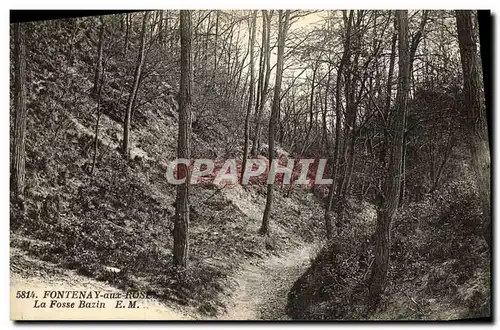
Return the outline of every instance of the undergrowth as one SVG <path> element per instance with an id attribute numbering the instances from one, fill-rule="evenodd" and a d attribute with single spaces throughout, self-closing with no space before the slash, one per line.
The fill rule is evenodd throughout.
<path id="1" fill-rule="evenodd" d="M 376 310 L 369 309 L 368 298 L 369 267 L 373 259 L 373 226 L 375 219 L 366 219 L 365 226 L 358 226 L 358 233 L 347 230 L 326 245 L 312 263 L 311 267 L 297 280 L 288 296 L 287 312 L 295 319 L 450 319 L 488 317 L 490 313 L 490 269 L 487 246 L 483 238 L 477 194 L 470 180 L 459 180 L 447 184 L 441 190 L 421 201 L 405 205 L 398 213 L 394 221 L 387 288 Z"/>

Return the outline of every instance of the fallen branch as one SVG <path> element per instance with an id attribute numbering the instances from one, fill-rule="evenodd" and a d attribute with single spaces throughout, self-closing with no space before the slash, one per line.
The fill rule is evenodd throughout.
<path id="1" fill-rule="evenodd" d="M 369 272 L 369 270 L 370 270 L 374 260 L 374 258 L 372 258 L 370 263 L 363 277 L 363 281 L 367 280 L 366 279 L 366 277 Z"/>
<path id="2" fill-rule="evenodd" d="M 416 302 L 414 298 L 410 296 L 404 291 L 402 291 L 417 307 L 418 311 L 421 313 L 423 313 L 423 310 L 420 305 Z"/>

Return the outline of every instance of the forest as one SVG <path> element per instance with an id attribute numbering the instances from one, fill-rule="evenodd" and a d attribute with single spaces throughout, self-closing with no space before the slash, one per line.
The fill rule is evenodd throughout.
<path id="1" fill-rule="evenodd" d="M 45 289 L 62 282 L 72 286 L 106 285 L 117 290 L 145 292 L 157 300 L 165 319 L 228 320 L 447 320 L 491 317 L 491 207 L 490 122 L 484 42 L 486 12 L 461 10 L 154 10 L 10 23 L 10 258 L 11 286 L 28 287 L 40 282 Z M 262 164 L 263 173 L 276 175 L 276 181 L 246 177 L 244 173 L 257 173 L 254 164 Z M 225 174 L 229 166 L 235 168 L 237 180 L 213 179 L 218 174 Z"/>

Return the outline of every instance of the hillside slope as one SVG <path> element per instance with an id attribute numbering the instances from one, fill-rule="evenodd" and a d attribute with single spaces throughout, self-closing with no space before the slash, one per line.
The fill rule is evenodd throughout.
<path id="1" fill-rule="evenodd" d="M 109 64 L 98 130 L 96 170 L 92 176 L 89 172 L 94 154 L 96 111 L 97 104 L 91 93 L 93 75 L 92 48 L 82 42 L 76 44 L 80 51 L 73 61 L 48 41 L 68 37 L 63 24 L 59 30 L 46 27 L 59 22 L 43 22 L 33 25 L 31 33 L 38 37 L 39 43 L 32 40 L 29 65 L 26 167 L 26 196 L 24 205 L 11 204 L 11 247 L 25 251 L 30 257 L 53 263 L 58 267 L 74 270 L 81 275 L 107 282 L 120 289 L 136 289 L 149 292 L 160 299 L 199 308 L 200 312 L 213 316 L 224 310 L 223 299 L 229 292 L 228 276 L 237 271 L 244 262 L 278 254 L 314 241 L 321 235 L 322 204 L 307 189 L 278 187 L 271 217 L 271 238 L 257 234 L 265 201 L 265 187 L 259 185 L 242 187 L 238 185 L 220 187 L 211 184 L 193 185 L 191 194 L 190 265 L 188 273 L 179 273 L 172 268 L 172 236 L 175 194 L 175 187 L 165 180 L 166 164 L 175 158 L 177 127 L 176 103 L 172 98 L 178 78 L 175 72 L 164 72 L 158 97 L 145 101 L 136 111 L 131 134 L 131 159 L 124 159 L 118 151 L 122 135 L 121 111 L 124 107 L 124 95 L 118 98 L 123 73 L 113 60 Z M 203 138 L 193 131 L 193 155 L 225 155 L 226 147 L 217 138 L 226 134 L 224 126 L 218 126 L 202 132 Z M 142 89 L 146 91 L 159 81 L 144 80 Z M 108 267 L 120 269 L 118 276 L 105 271 Z M 242 145 L 239 139 L 233 146 L 238 155 Z M 68 86 L 62 92 L 59 86 Z"/>
<path id="2" fill-rule="evenodd" d="M 479 318 L 486 320 L 491 314 L 491 297 L 490 292 L 491 276 L 489 251 L 482 234 L 477 199 L 472 195 L 470 187 L 462 182 L 457 190 L 457 183 L 450 184 L 444 191 L 418 203 L 411 203 L 399 212 L 392 233 L 391 263 L 389 269 L 390 281 L 381 302 L 375 309 L 369 304 L 368 291 L 374 246 L 371 234 L 375 211 L 361 213 L 353 219 L 352 224 L 356 231 L 348 230 L 322 248 L 306 271 L 297 280 L 288 294 L 286 312 L 294 319 L 306 319 L 335 320 L 339 319 L 400 320 L 449 320 Z"/>

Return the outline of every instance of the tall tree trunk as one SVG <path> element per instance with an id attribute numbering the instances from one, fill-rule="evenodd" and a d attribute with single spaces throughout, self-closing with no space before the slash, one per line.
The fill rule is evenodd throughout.
<path id="1" fill-rule="evenodd" d="M 97 112 L 96 110 L 97 115 L 95 128 L 94 135 L 94 146 L 92 163 L 90 171 L 90 175 L 94 175 L 96 166 L 98 150 L 98 146 L 99 138 L 98 136 L 99 132 L 99 128 L 102 110 L 101 112 L 101 97 L 104 80 L 105 74 L 104 64 L 101 68 L 99 87 L 96 97 L 96 104 Z"/>
<path id="2" fill-rule="evenodd" d="M 95 75 L 94 90 L 96 102 L 96 113 L 97 115 L 95 128 L 94 133 L 94 139 L 93 154 L 92 163 L 90 169 L 90 175 L 94 175 L 96 167 L 98 150 L 99 140 L 99 128 L 101 116 L 101 99 L 102 91 L 104 80 L 104 55 L 103 50 L 104 38 L 105 26 L 103 16 L 100 16 L 100 27 L 98 49 L 98 62 L 96 71 Z"/>
<path id="3" fill-rule="evenodd" d="M 315 89 L 316 85 L 315 86 L 316 75 L 318 68 L 319 64 L 315 63 L 313 70 L 312 82 L 311 83 L 311 88 L 309 104 L 309 122 L 307 131 L 303 146 L 300 154 L 303 155 L 307 149 L 307 147 L 309 139 L 313 124 L 313 117 Z"/>
<path id="4" fill-rule="evenodd" d="M 212 80 L 216 80 L 215 79 L 217 68 L 218 59 L 217 57 L 218 53 L 217 55 L 219 30 L 219 22 L 220 10 L 216 10 L 216 14 L 215 31 L 214 50 L 214 62 L 213 75 Z"/>
<path id="5" fill-rule="evenodd" d="M 256 114 L 256 118 L 255 135 L 252 142 L 252 154 L 257 154 L 260 149 L 261 138 L 262 124 L 262 116 L 265 103 L 266 103 L 271 71 L 270 60 L 270 45 L 271 25 L 272 11 L 263 10 L 263 15 L 266 25 L 265 30 L 265 34 L 264 58 L 265 72 L 263 85 L 261 87 L 261 93 L 258 111 Z"/>
<path id="6" fill-rule="evenodd" d="M 131 16 L 128 12 L 125 17 L 126 26 L 125 31 L 124 49 L 123 50 L 124 57 L 125 59 L 128 51 L 129 41 L 130 28 L 131 22 Z"/>
<path id="7" fill-rule="evenodd" d="M 191 155 L 191 85 L 192 77 L 191 44 L 192 33 L 191 28 L 191 11 L 181 10 L 180 15 L 181 60 L 181 71 L 179 101 L 179 122 L 178 133 L 177 156 L 180 159 L 190 159 Z M 174 255 L 173 260 L 174 266 L 184 268 L 188 267 L 189 235 L 189 167 L 184 164 L 180 164 L 177 169 L 179 178 L 186 178 L 184 183 L 177 186 L 175 219 L 173 237 L 174 235 Z"/>
<path id="8" fill-rule="evenodd" d="M 465 117 L 463 123 L 464 131 L 466 131 L 468 136 L 468 144 L 472 157 L 472 165 L 475 175 L 477 187 L 481 203 L 485 239 L 490 247 L 491 241 L 491 201 L 490 197 L 491 193 L 491 174 L 490 153 L 488 135 L 487 119 L 483 103 L 482 84 L 480 74 L 480 68 L 473 28 L 472 12 L 468 10 L 456 10 L 456 19 L 460 52 L 464 81 L 464 91 L 465 101 L 463 109 Z"/>
<path id="9" fill-rule="evenodd" d="M 204 56 L 203 63 L 204 61 L 203 68 L 206 74 L 208 67 L 208 53 L 209 55 L 208 49 L 208 45 L 210 36 L 211 28 L 211 15 L 212 11 L 209 11 L 208 18 L 206 33 L 203 48 L 204 48 L 203 53 L 204 51 Z"/>
<path id="10" fill-rule="evenodd" d="M 351 11 L 346 23 L 346 37 L 345 37 L 343 54 L 337 71 L 336 88 L 336 92 L 335 96 L 336 100 L 335 119 L 335 137 L 334 152 L 332 164 L 333 168 L 332 183 L 330 187 L 325 210 L 325 222 L 327 239 L 330 239 L 332 235 L 332 227 L 331 214 L 330 214 L 335 193 L 338 174 L 340 148 L 341 132 L 342 110 L 341 93 L 342 79 L 344 72 L 345 62 L 346 64 L 349 54 L 351 29 L 353 18 L 353 11 Z"/>
<path id="11" fill-rule="evenodd" d="M 424 10 L 422 14 L 422 18 L 419 26 L 419 30 L 416 32 L 412 38 L 410 46 L 410 67 L 409 72 L 413 77 L 413 63 L 416 55 L 416 51 L 421 40 L 423 36 L 424 30 L 427 20 L 428 15 L 428 11 Z M 405 201 L 406 189 L 406 161 L 407 139 L 407 135 L 405 132 L 404 139 L 403 149 L 402 170 L 402 176 L 400 188 L 400 193 L 399 204 L 400 208 L 404 203 Z M 405 129 L 406 132 L 406 126 Z"/>
<path id="12" fill-rule="evenodd" d="M 248 105 L 245 118 L 244 138 L 243 157 L 242 161 L 241 180 L 243 179 L 243 174 L 245 173 L 247 162 L 249 142 L 250 118 L 252 107 L 253 106 L 255 78 L 254 75 L 254 46 L 256 34 L 256 24 L 257 10 L 254 10 L 252 20 L 250 42 L 249 48 L 250 62 L 250 73 L 249 94 Z"/>
<path id="13" fill-rule="evenodd" d="M 257 121 L 259 117 L 260 104 L 263 98 L 264 77 L 266 58 L 265 52 L 266 42 L 266 34 L 267 28 L 266 21 L 267 13 L 264 9 L 262 12 L 263 16 L 262 21 L 262 36 L 260 53 L 259 60 L 259 73 L 257 87 L 257 93 L 255 106 L 254 127 L 252 138 L 252 145 L 251 154 L 255 155 L 257 153 L 256 146 L 256 140 L 258 125 Z"/>
<path id="14" fill-rule="evenodd" d="M 124 120 L 122 153 L 125 157 L 129 157 L 129 138 L 131 126 L 131 120 L 133 108 L 139 85 L 144 58 L 145 48 L 145 38 L 147 22 L 149 12 L 145 11 L 143 18 L 141 34 L 141 39 L 139 52 L 136 66 L 134 76 L 134 81 L 129 96 Z"/>
<path id="15" fill-rule="evenodd" d="M 350 47 L 348 48 L 347 61 L 350 65 L 346 65 L 345 70 L 345 86 L 344 90 L 346 103 L 345 120 L 343 139 L 339 149 L 339 162 L 337 166 L 339 167 L 339 175 L 336 190 L 336 210 L 337 220 L 336 218 L 337 227 L 339 234 L 343 226 L 346 190 L 349 184 L 349 179 L 350 167 L 353 162 L 354 150 L 350 147 L 354 145 L 354 134 L 357 110 L 355 102 L 356 86 L 357 79 L 354 73 L 357 68 L 360 48 L 359 41 L 361 33 L 360 26 L 362 17 L 360 11 L 358 11 L 356 23 L 353 27 L 354 42 L 350 41 Z M 351 53 L 354 53 L 354 59 L 351 62 Z M 351 48 L 356 51 L 353 52 Z"/>
<path id="16" fill-rule="evenodd" d="M 274 158 L 274 151 L 275 137 L 279 116 L 280 99 L 284 62 L 284 52 L 287 28 L 288 28 L 289 12 L 287 9 L 284 15 L 281 10 L 279 16 L 278 45 L 277 64 L 276 79 L 274 89 L 274 96 L 269 127 L 269 151 L 268 158 L 270 163 Z M 267 185 L 266 205 L 265 208 L 261 227 L 259 231 L 262 234 L 269 234 L 269 220 L 273 199 L 273 183 Z"/>
<path id="17" fill-rule="evenodd" d="M 355 73 L 358 68 L 361 45 L 361 24 L 363 19 L 363 15 L 362 11 L 358 11 L 356 22 L 353 33 L 355 37 L 352 43 L 354 56 L 351 65 L 347 66 L 345 83 L 346 105 L 346 124 L 344 128 L 344 140 L 341 148 L 340 167 L 341 170 L 336 194 L 337 206 L 337 228 L 340 233 L 344 224 L 344 214 L 348 192 L 354 164 L 354 156 L 356 137 L 356 127 L 358 100 L 361 98 L 362 89 L 360 86 L 358 98 L 356 100 L 356 86 L 359 80 Z M 350 60 L 351 50 L 347 59 Z M 364 85 L 364 80 L 359 82 Z"/>
<path id="18" fill-rule="evenodd" d="M 234 61 L 234 59 L 232 63 L 232 56 L 234 52 L 232 49 L 234 34 L 234 25 L 235 25 L 232 21 L 231 24 L 229 35 L 228 48 L 226 53 L 227 55 L 227 63 L 226 78 L 224 84 L 224 97 L 229 99 L 230 95 L 229 95 L 231 72 L 232 64 Z"/>
<path id="19" fill-rule="evenodd" d="M 405 131 L 403 139 L 403 148 L 401 166 L 402 166 L 401 171 L 401 176 L 400 189 L 398 205 L 400 207 L 402 207 L 405 201 L 406 189 L 406 161 L 407 139 L 407 135 Z M 405 122 L 406 124 L 406 119 Z M 405 129 L 406 131 L 406 126 Z"/>
<path id="20" fill-rule="evenodd" d="M 394 71 L 396 52 L 396 48 L 397 40 L 398 36 L 397 31 L 394 31 L 391 42 L 391 52 L 389 64 L 389 68 L 386 89 L 385 101 L 384 110 L 384 119 L 383 117 L 384 125 L 384 131 L 381 151 L 379 155 L 379 160 L 385 167 L 388 146 L 389 132 L 388 133 L 390 123 L 389 123 L 391 108 L 391 103 L 392 87 Z"/>
<path id="21" fill-rule="evenodd" d="M 25 179 L 25 148 L 26 126 L 26 115 L 27 111 L 26 104 L 26 55 L 25 32 L 24 23 L 14 23 L 14 70 L 15 68 L 14 77 L 14 107 L 15 111 L 14 128 L 14 134 L 12 151 L 11 172 L 11 186 L 16 200 L 22 203 L 24 201 Z"/>
<path id="22" fill-rule="evenodd" d="M 408 12 L 399 10 L 396 13 L 396 18 L 398 34 L 399 71 L 397 97 L 396 102 L 396 108 L 393 113 L 393 125 L 390 158 L 384 184 L 384 194 L 377 212 L 377 221 L 375 233 L 375 258 L 373 264 L 370 281 L 369 292 L 369 297 L 372 308 L 377 305 L 381 295 L 385 289 L 387 280 L 387 274 L 389 263 L 391 222 L 397 209 L 400 189 L 401 172 L 405 118 L 408 99 L 410 58 L 408 36 Z"/>
<path id="23" fill-rule="evenodd" d="M 325 149 L 329 155 L 330 158 L 330 152 L 331 154 L 330 147 L 330 141 L 328 137 L 327 119 L 328 109 L 328 103 L 329 89 L 331 78 L 331 67 L 329 64 L 328 68 L 327 83 L 326 81 L 325 92 L 324 101 L 322 110 L 322 144 Z"/>
<path id="24" fill-rule="evenodd" d="M 231 78 L 229 82 L 229 86 L 231 86 L 231 91 L 230 93 L 232 101 L 235 98 L 242 100 L 241 104 L 242 108 L 245 102 L 243 101 L 246 93 L 246 85 L 248 82 L 248 75 L 245 76 L 244 84 L 242 89 L 240 89 L 241 79 L 244 69 L 246 60 L 250 52 L 249 46 L 248 46 L 244 56 L 241 61 L 239 55 L 240 53 L 238 46 L 236 52 L 236 57 L 235 61 L 234 70 L 232 70 Z M 249 42 L 250 44 L 251 35 L 249 35 Z M 237 40 L 239 40 L 239 32 L 238 36 Z M 238 97 L 239 94 L 242 97 Z"/>
<path id="25" fill-rule="evenodd" d="M 162 9 L 159 13 L 159 22 L 158 37 L 158 41 L 161 46 L 164 46 L 164 39 L 165 41 L 164 34 L 164 24 L 163 11 Z"/>
<path id="26" fill-rule="evenodd" d="M 103 52 L 104 42 L 103 38 L 104 34 L 104 21 L 103 16 L 99 16 L 100 22 L 100 28 L 98 46 L 98 50 L 94 79 L 93 91 L 94 95 L 97 95 L 99 88 L 99 82 L 101 81 L 101 77 L 103 62 Z"/>

